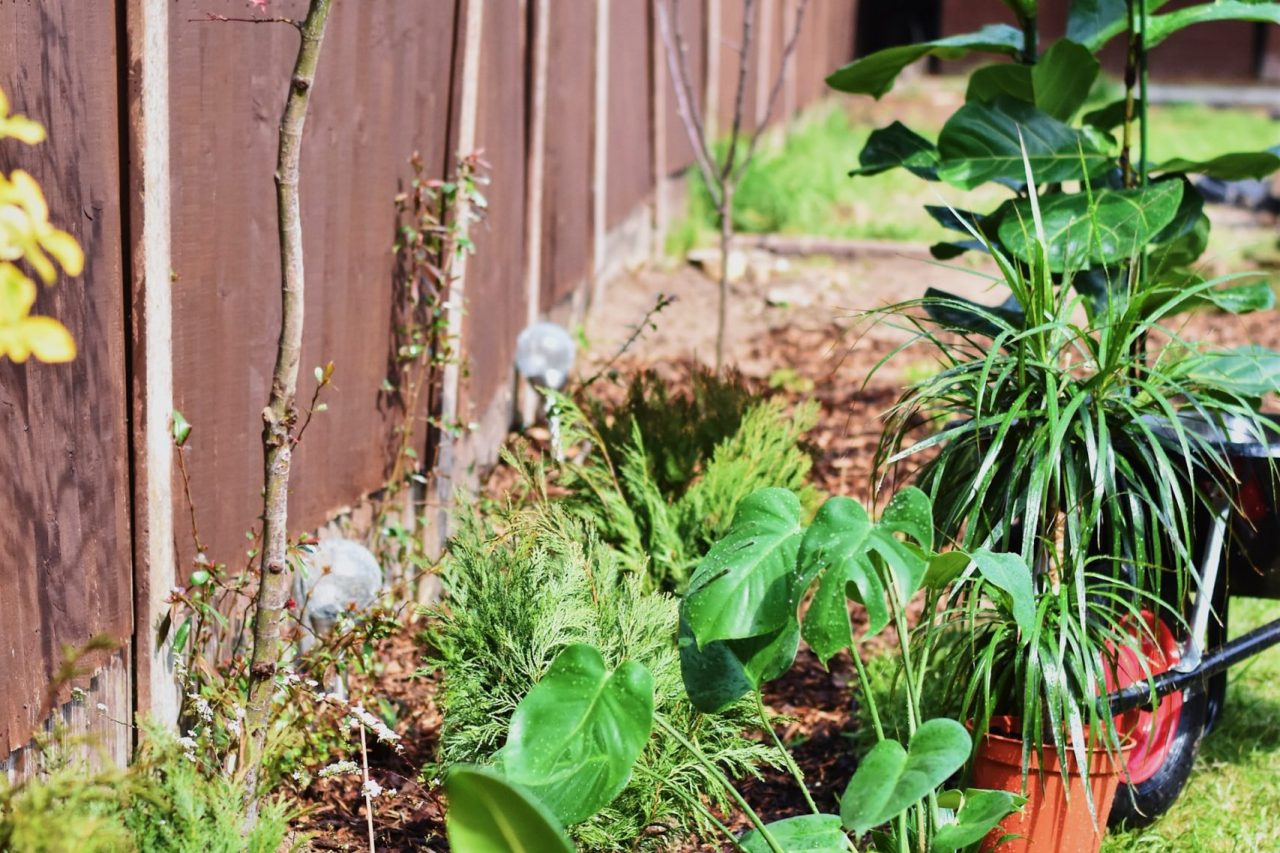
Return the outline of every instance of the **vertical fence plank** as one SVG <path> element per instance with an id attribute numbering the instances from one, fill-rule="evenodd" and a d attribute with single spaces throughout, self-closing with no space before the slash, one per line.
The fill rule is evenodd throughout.
<path id="1" fill-rule="evenodd" d="M 100 634 L 120 644 L 119 651 L 88 662 L 97 667 L 130 659 L 133 628 L 125 354 L 125 295 L 119 138 L 116 6 L 110 2 L 84 4 L 63 0 L 0 5 L 0 82 L 14 109 L 46 125 L 48 140 L 32 148 L 10 140 L 0 145 L 0 170 L 20 168 L 30 172 L 43 187 L 52 221 L 75 236 L 86 252 L 84 275 L 40 290 L 33 312 L 61 318 L 78 342 L 76 360 L 60 365 L 0 360 L 0 539 L 5 551 L 0 567 L 0 597 L 6 615 L 0 624 L 0 761 L 7 771 L 22 771 L 11 752 L 23 746 L 50 710 L 68 699 L 66 690 L 45 703 L 47 684 L 62 662 L 63 645 L 78 647 Z M 80 686 L 116 694 L 113 717 L 131 719 L 127 667 L 115 667 Z M 95 713 L 76 719 L 96 733 L 117 761 L 128 757 L 129 731 Z"/>

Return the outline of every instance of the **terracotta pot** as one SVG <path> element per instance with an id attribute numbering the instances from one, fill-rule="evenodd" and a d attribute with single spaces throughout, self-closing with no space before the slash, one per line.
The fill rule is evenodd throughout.
<path id="1" fill-rule="evenodd" d="M 1083 782 L 1073 757 L 1067 762 L 1069 787 L 1065 793 L 1058 756 L 1050 745 L 1042 755 L 1034 751 L 1030 757 L 1030 770 L 1027 780 L 1027 802 L 1022 811 L 1006 818 L 983 842 L 982 850 L 1015 853 L 1054 851 L 1058 853 L 1098 853 L 1106 827 L 1108 814 L 1122 778 L 1122 769 L 1104 749 L 1091 752 L 1088 778 L 1098 818 L 1096 825 L 1086 802 Z M 1003 731 L 1020 731 L 1020 724 L 1011 718 L 992 718 L 990 731 L 983 739 L 976 757 L 971 784 L 976 788 L 1022 792 L 1022 739 L 997 733 Z M 1044 776 L 1038 773 L 1042 757 L 1044 762 Z M 1017 835 L 1001 843 L 1001 837 Z M 1121 751 L 1126 755 L 1132 746 Z"/>

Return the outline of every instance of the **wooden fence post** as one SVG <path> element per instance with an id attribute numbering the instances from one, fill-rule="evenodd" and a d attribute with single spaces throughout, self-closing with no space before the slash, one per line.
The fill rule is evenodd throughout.
<path id="1" fill-rule="evenodd" d="M 173 391 L 169 95 L 169 0 L 126 0 L 125 33 L 128 61 L 128 228 L 125 249 L 131 259 L 132 281 L 124 284 L 132 289 L 133 368 L 132 387 L 134 497 L 133 501 L 135 611 L 134 665 L 135 671 L 134 695 L 137 712 L 149 714 L 161 724 L 177 724 L 180 696 L 173 672 L 170 642 L 157 643 L 157 625 L 168 611 L 171 589 L 177 585 L 174 533 L 173 445 L 170 433 Z"/>
<path id="2" fill-rule="evenodd" d="M 650 253 L 652 261 L 660 258 L 664 250 L 664 239 L 670 219 L 666 182 L 667 174 L 666 140 L 667 114 L 667 91 L 669 84 L 663 45 L 657 24 L 654 4 L 664 0 L 650 0 L 649 8 L 650 40 L 650 62 L 652 86 L 651 98 L 652 160 L 653 186 L 652 227 Z"/>
<path id="3" fill-rule="evenodd" d="M 604 271 L 606 259 L 607 208 L 606 204 L 608 153 L 609 32 L 609 8 L 611 0 L 596 0 L 595 41 L 593 62 L 594 70 L 592 162 L 592 286 L 591 306 L 601 305 L 604 295 Z"/>
<path id="4" fill-rule="evenodd" d="M 532 92 L 528 121 L 530 126 L 526 181 L 525 240 L 525 256 L 526 326 L 535 323 L 540 315 L 541 299 L 543 220 L 545 170 L 548 66 L 551 3 L 547 0 L 533 0 L 532 7 L 534 22 L 530 87 Z M 528 383 L 518 376 L 519 410 L 521 423 L 527 426 L 532 424 L 537 417 L 538 395 Z"/>

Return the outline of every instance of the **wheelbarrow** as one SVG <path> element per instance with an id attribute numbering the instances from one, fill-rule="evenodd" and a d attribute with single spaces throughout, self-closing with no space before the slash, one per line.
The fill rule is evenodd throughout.
<path id="1" fill-rule="evenodd" d="M 1189 777 L 1202 737 L 1216 724 L 1226 699 L 1226 681 L 1229 668 L 1280 643 L 1280 618 L 1234 639 L 1227 641 L 1227 602 L 1230 595 L 1280 599 L 1280 432 L 1270 432 L 1259 439 L 1255 427 L 1241 419 L 1214 423 L 1188 416 L 1182 425 L 1217 447 L 1230 462 L 1235 475 L 1234 494 L 1219 496 L 1213 509 L 1196 526 L 1201 555 L 1195 569 L 1194 599 L 1185 625 L 1173 626 L 1153 617 L 1142 643 L 1146 668 L 1129 651 L 1130 661 L 1119 661 L 1120 683 L 1129 685 L 1107 695 L 1112 714 L 1125 719 L 1126 728 L 1136 744 L 1128 760 L 1128 776 L 1117 795 L 1108 823 L 1136 827 L 1149 824 L 1174 804 Z M 1174 441 L 1174 432 L 1165 424 L 1153 423 L 1153 430 Z"/>

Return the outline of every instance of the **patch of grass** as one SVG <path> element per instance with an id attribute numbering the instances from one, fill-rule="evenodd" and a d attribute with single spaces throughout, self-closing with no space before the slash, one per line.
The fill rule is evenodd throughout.
<path id="1" fill-rule="evenodd" d="M 1280 649 L 1273 648 L 1230 671 L 1227 703 L 1217 728 L 1204 739 L 1192 777 L 1179 800 L 1168 813 L 1149 828 L 1107 837 L 1102 848 L 1105 853 L 1128 851 L 1280 851 Z M 1230 606 L 1231 636 L 1237 636 L 1280 616 L 1280 602 L 1252 599 L 1233 599 Z"/>
<path id="2" fill-rule="evenodd" d="M 872 106 L 842 98 L 815 108 L 798 122 L 784 140 L 761 148 L 736 194 L 734 224 L 743 233 L 785 233 L 932 243 L 949 235 L 924 212 L 923 205 L 946 202 L 969 210 L 990 210 L 1009 194 L 991 185 L 966 194 L 942 184 L 926 182 L 901 169 L 870 177 L 848 177 L 870 132 L 890 122 L 883 104 Z M 1216 108 L 1193 104 L 1154 106 L 1151 111 L 1150 158 L 1157 162 L 1174 157 L 1203 158 L 1234 151 L 1262 150 L 1280 143 L 1279 125 L 1262 110 Z M 943 122 L 961 102 L 964 81 L 953 78 L 932 78 L 902 87 L 886 98 L 893 115 L 903 115 L 912 129 L 934 139 Z M 688 211 L 668 232 L 667 251 L 679 257 L 695 246 L 714 245 L 717 233 L 714 207 L 695 171 L 691 171 Z M 1214 228 L 1207 256 L 1235 260 L 1248 254 L 1228 228 Z M 1101 81 L 1087 108 L 1097 107 L 1123 94 L 1117 83 Z"/>

